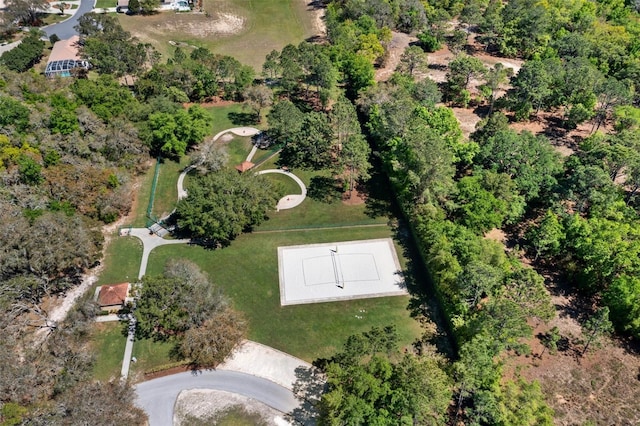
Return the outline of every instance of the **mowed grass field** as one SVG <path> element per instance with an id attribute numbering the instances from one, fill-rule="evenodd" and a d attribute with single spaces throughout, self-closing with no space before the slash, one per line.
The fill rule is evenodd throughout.
<path id="1" fill-rule="evenodd" d="M 149 16 L 129 16 L 119 13 L 118 18 L 123 27 L 143 42 L 150 43 L 165 57 L 170 56 L 175 49 L 168 41 L 179 42 L 192 46 L 206 47 L 217 53 L 234 57 L 244 64 L 250 65 L 259 71 L 266 55 L 272 50 L 280 50 L 289 43 L 297 44 L 307 38 L 314 35 L 314 21 L 306 0 L 203 0 L 204 13 L 197 12 L 179 13 L 168 11 Z"/>
<path id="2" fill-rule="evenodd" d="M 228 248 L 208 250 L 196 246 L 176 245 L 159 247 L 151 253 L 147 273 L 152 274 L 161 274 L 167 260 L 181 258 L 192 260 L 208 273 L 214 284 L 222 288 L 236 309 L 244 313 L 249 323 L 249 338 L 310 361 L 320 357 L 328 357 L 341 347 L 348 336 L 365 331 L 375 326 L 397 325 L 402 345 L 409 345 L 420 333 L 419 325 L 410 315 L 407 309 L 409 296 L 401 296 L 281 307 L 278 272 L 277 247 L 282 246 L 391 237 L 391 230 L 384 225 L 374 227 L 358 227 L 335 229 L 323 229 L 245 234 L 236 239 Z M 401 258 L 402 250 L 398 249 Z"/>
<path id="3" fill-rule="evenodd" d="M 158 247 L 151 254 L 146 274 L 161 274 L 168 259 L 182 258 L 192 260 L 208 273 L 214 285 L 220 286 L 235 308 L 245 315 L 249 324 L 249 338 L 310 361 L 331 355 L 340 349 L 348 336 L 368 330 L 373 326 L 382 327 L 393 324 L 398 328 L 402 345 L 410 345 L 421 333 L 419 323 L 411 318 L 408 310 L 409 296 L 401 296 L 281 307 L 277 255 L 278 246 L 393 237 L 393 231 L 388 225 L 390 218 L 388 212 L 382 211 L 373 214 L 368 204 L 348 205 L 335 196 L 324 199 L 308 197 L 300 206 L 290 210 L 268 212 L 269 219 L 251 233 L 242 235 L 224 249 L 208 250 L 197 246 L 177 245 Z M 130 237 L 114 237 L 107 250 L 104 269 L 99 279 L 99 285 L 136 279 L 142 251 L 140 242 Z M 94 337 L 100 366 L 95 372 L 100 378 L 119 374 L 122 354 L 118 345 L 124 346 L 125 338 L 110 327 L 101 326 Z M 179 172 L 187 163 L 185 159 L 179 162 L 165 161 L 161 166 L 155 197 L 154 214 L 170 211 L 176 203 L 176 183 Z M 134 355 L 139 361 L 131 367 L 133 375 L 175 363 L 170 357 L 171 344 L 142 340 L 134 344 Z M 242 111 L 237 104 L 221 107 L 208 108 L 214 117 L 213 134 L 230 127 L 236 127 L 235 118 Z M 135 223 L 143 227 L 154 170 L 152 166 L 142 180 Z M 231 163 L 245 158 L 251 147 L 249 139 L 236 137 L 225 142 L 230 151 Z M 296 170 L 292 171 L 299 177 L 312 189 L 316 178 L 331 179 L 331 172 Z M 292 193 L 299 193 L 299 187 L 286 175 L 265 175 Z M 276 156 L 261 164 L 258 170 L 278 168 Z M 399 258 L 404 267 L 403 249 L 397 246 Z M 258 151 L 257 157 L 266 155 L 268 151 Z M 187 177 L 186 186 L 193 182 Z"/>

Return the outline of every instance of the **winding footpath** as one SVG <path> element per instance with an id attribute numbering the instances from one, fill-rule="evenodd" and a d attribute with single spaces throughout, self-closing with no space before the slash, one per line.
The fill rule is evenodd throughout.
<path id="1" fill-rule="evenodd" d="M 150 426 L 168 426 L 173 424 L 174 406 L 180 391 L 192 389 L 209 389 L 237 393 L 267 405 L 283 413 L 291 413 L 297 423 L 313 424 L 313 415 L 309 416 L 309 401 L 297 397 L 293 390 L 297 382 L 304 377 L 317 377 L 311 365 L 297 358 L 256 342 L 246 341 L 215 371 L 188 372 L 171 375 L 143 382 L 136 386 L 137 403 L 149 416 Z M 143 253 L 139 270 L 138 280 L 145 275 L 150 253 L 157 247 L 164 245 L 189 243 L 188 239 L 174 240 L 166 240 L 152 233 L 146 228 L 130 228 L 124 235 L 139 238 L 143 245 Z M 287 171 L 281 170 L 266 170 L 258 173 L 281 173 L 290 177 L 301 187 L 301 194 L 294 194 L 283 197 L 278 203 L 277 209 L 293 208 L 301 203 L 307 195 L 306 186 L 298 177 Z M 127 379 L 129 371 L 135 334 L 135 318 L 131 315 L 129 329 L 121 371 L 121 379 Z M 260 130 L 248 127 L 240 127 L 225 130 L 214 136 L 214 141 L 227 133 L 243 136 L 252 136 L 258 134 Z M 184 187 L 184 177 L 194 166 L 188 166 L 178 177 L 178 201 L 188 195 Z M 247 161 L 251 160 L 257 150 L 255 145 L 247 157 Z M 301 418 L 296 418 L 296 413 L 304 413 Z M 321 377 L 314 382 L 323 383 Z"/>
<path id="2" fill-rule="evenodd" d="M 301 204 L 307 196 L 307 188 L 300 178 L 287 170 L 277 169 L 270 169 L 261 171 L 256 174 L 261 174 L 276 173 L 285 175 L 291 178 L 297 183 L 301 190 L 301 194 L 290 194 L 286 195 L 279 200 L 276 206 L 276 211 L 294 208 Z M 240 136 L 253 136 L 259 134 L 261 130 L 251 127 L 238 127 L 221 131 L 213 137 L 213 141 L 215 141 L 225 134 L 230 133 Z M 186 175 L 196 167 L 192 165 L 185 168 L 179 176 L 177 183 L 178 200 L 187 197 L 187 192 L 184 188 L 184 180 Z M 245 161 L 250 162 L 256 154 L 258 148 L 255 144 L 247 156 Z"/>

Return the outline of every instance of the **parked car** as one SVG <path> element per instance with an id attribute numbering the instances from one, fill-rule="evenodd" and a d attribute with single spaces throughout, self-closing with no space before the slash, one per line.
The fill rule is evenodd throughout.
<path id="1" fill-rule="evenodd" d="M 171 4 L 171 10 L 180 11 L 178 12 L 187 11 L 191 11 L 191 9 L 188 2 L 184 0 L 179 0 L 181 1 L 176 1 Z"/>

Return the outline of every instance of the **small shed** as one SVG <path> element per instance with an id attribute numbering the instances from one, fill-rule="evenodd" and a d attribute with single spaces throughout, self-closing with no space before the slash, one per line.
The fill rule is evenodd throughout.
<path id="1" fill-rule="evenodd" d="M 255 164 L 249 161 L 244 161 L 239 165 L 234 168 L 239 171 L 241 173 L 243 173 L 249 170 L 255 166 Z"/>
<path id="2" fill-rule="evenodd" d="M 130 283 L 121 283 L 119 284 L 101 286 L 98 291 L 97 301 L 101 309 L 111 312 L 117 312 L 123 308 L 129 296 Z"/>

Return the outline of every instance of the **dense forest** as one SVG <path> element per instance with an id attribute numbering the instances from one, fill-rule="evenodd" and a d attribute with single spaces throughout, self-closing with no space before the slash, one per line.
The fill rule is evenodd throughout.
<path id="1" fill-rule="evenodd" d="M 335 0 L 326 4 L 326 40 L 289 45 L 266 56 L 261 76 L 233 58 L 198 48 L 188 51 L 178 48 L 164 61 L 151 47 L 133 38 L 109 15 L 86 14 L 80 21 L 81 53 L 94 64 L 91 78 L 82 72 L 71 79 L 48 79 L 29 69 L 43 53 L 36 33 L 23 48 L 38 53 L 35 60 L 18 51 L 0 58 L 0 315 L 2 329 L 0 377 L 1 417 L 10 424 L 79 424 L 91 417 L 93 424 L 142 424 L 145 414 L 131 406 L 132 391 L 128 384 L 91 382 L 92 361 L 85 340 L 97 307 L 83 302 L 62 324 L 50 321 L 41 301 L 78 285 L 83 272 L 99 263 L 103 242 L 101 226 L 116 221 L 131 209 L 132 184 L 156 156 L 178 159 L 203 142 L 210 129 L 210 116 L 201 106 L 182 107 L 214 96 L 248 103 L 257 116 L 268 107 L 269 140 L 280 146 L 282 166 L 331 170 L 346 192 L 366 183 L 374 167 L 384 172 L 428 272 L 452 342 L 448 352 L 434 346 L 428 336 L 408 354 L 397 348 L 394 327 L 353 336 L 333 358 L 316 362 L 326 372 L 329 387 L 319 406 L 321 424 L 442 424 L 515 425 L 553 424 L 553 415 L 538 384 L 503 372 L 507 359 L 532 351 L 525 342 L 533 336 L 533 324 L 544 323 L 556 314 L 541 271 L 556 271 L 587 304 L 583 353 L 612 328 L 623 338 L 640 339 L 640 221 L 638 217 L 640 178 L 640 99 L 635 88 L 640 77 L 640 2 L 618 0 L 533 1 Z M 262 220 L 273 198 L 260 182 L 216 172 L 219 152 L 201 150 L 192 158 L 202 172 L 201 187 L 178 205 L 176 223 L 181 232 L 223 245 Z M 571 155 L 562 158 L 546 136 L 512 130 L 510 123 L 537 119 L 544 114 L 552 115 L 559 132 L 587 126 L 589 133 Z M 206 228 L 196 227 L 210 194 L 220 194 L 230 187 L 241 187 L 256 202 L 224 221 Z M 396 72 L 386 81 L 375 82 L 375 70 L 386 62 L 393 35 L 399 32 L 415 35 L 417 41 L 404 52 Z M 429 54 L 446 45 L 455 56 L 442 84 L 425 77 Z M 499 64 L 487 67 L 468 50 L 472 35 L 486 53 L 526 60 L 517 73 Z M 464 137 L 451 106 L 479 108 L 484 118 L 468 139 Z M 504 245 L 484 236 L 501 228 L 521 249 L 505 251 Z M 551 329 L 542 339 L 552 351 L 561 337 Z M 188 344 L 203 345 L 194 330 L 182 350 L 197 359 Z M 31 337 L 34 329 L 46 329 L 48 340 Z M 142 332 L 157 333 L 159 327 L 143 322 Z M 223 297 L 211 294 L 210 304 L 218 309 Z M 534 268 L 523 265 L 521 254 L 533 260 Z M 193 325 L 212 324 L 192 315 Z M 414 305 L 423 306 L 419 291 Z M 169 278 L 149 277 L 161 284 Z"/>

